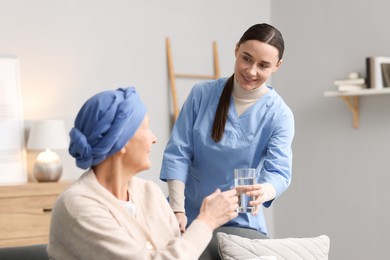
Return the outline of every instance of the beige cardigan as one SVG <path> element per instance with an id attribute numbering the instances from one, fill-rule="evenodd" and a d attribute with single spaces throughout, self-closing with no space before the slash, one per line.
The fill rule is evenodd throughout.
<path id="1" fill-rule="evenodd" d="M 50 237 L 47 251 L 50 259 L 101 259 L 108 260 L 131 259 L 198 259 L 201 254 L 211 239 L 212 233 L 210 229 L 204 222 L 196 220 L 190 225 L 185 233 L 181 237 L 177 221 L 166 199 L 158 186 L 154 183 L 134 176 L 129 185 L 129 192 L 137 209 L 135 218 L 128 212 L 109 191 L 99 184 L 93 172 L 89 171 L 81 176 L 79 180 L 75 183 L 58 198 L 53 209 L 50 230 Z"/>

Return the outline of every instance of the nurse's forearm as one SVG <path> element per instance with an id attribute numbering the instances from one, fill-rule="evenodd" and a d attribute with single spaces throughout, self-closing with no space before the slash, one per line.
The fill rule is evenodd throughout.
<path id="1" fill-rule="evenodd" d="M 266 202 L 272 200 L 276 197 L 276 191 L 273 185 L 269 183 L 263 183 L 262 186 L 264 196 L 265 200 L 264 202 Z"/>
<path id="2" fill-rule="evenodd" d="M 184 212 L 185 214 L 184 202 L 185 198 L 184 193 L 185 185 L 182 181 L 176 180 L 168 180 L 169 200 L 170 205 L 173 211 L 176 212 Z"/>

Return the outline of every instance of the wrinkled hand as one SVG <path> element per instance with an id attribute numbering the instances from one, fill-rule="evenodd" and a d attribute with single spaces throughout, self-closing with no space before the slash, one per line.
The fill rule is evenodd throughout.
<path id="1" fill-rule="evenodd" d="M 202 203 L 199 214 L 197 218 L 203 221 L 210 226 L 212 230 L 213 230 L 229 221 L 230 220 L 238 216 L 236 210 L 238 207 L 238 199 L 236 190 L 234 189 L 223 192 L 221 192 L 219 188 L 216 191 L 205 198 Z"/>
<path id="2" fill-rule="evenodd" d="M 249 202 L 249 203 L 251 206 L 255 206 L 255 210 L 252 213 L 252 215 L 257 215 L 259 211 L 260 207 L 265 201 L 265 199 L 263 187 L 261 184 L 253 184 L 255 185 L 244 186 L 240 186 L 235 188 L 237 192 L 237 194 L 240 194 L 244 193 L 248 196 L 255 197 L 255 200 Z"/>
<path id="3" fill-rule="evenodd" d="M 187 223 L 187 218 L 185 214 L 186 213 L 180 212 L 175 212 L 175 215 L 179 224 L 180 231 L 183 233 L 185 232 Z"/>

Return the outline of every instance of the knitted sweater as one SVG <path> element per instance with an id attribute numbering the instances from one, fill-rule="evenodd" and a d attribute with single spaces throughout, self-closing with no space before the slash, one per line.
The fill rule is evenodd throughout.
<path id="1" fill-rule="evenodd" d="M 50 259 L 106 259 L 194 259 L 198 259 L 212 237 L 211 229 L 203 222 L 196 219 L 181 237 L 177 221 L 164 196 L 159 187 L 154 183 L 134 176 L 130 181 L 128 190 L 137 210 L 134 218 L 109 191 L 99 184 L 93 172 L 88 170 L 70 188 L 60 195 L 53 208 L 50 231 L 50 237 L 47 251 Z"/>

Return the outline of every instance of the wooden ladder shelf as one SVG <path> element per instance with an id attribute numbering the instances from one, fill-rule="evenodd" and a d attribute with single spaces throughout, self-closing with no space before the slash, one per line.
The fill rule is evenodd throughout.
<path id="1" fill-rule="evenodd" d="M 179 113 L 179 108 L 177 99 L 176 84 L 175 78 L 190 78 L 195 79 L 193 78 L 204 79 L 216 79 L 220 77 L 220 70 L 218 52 L 218 47 L 216 42 L 214 41 L 212 45 L 213 47 L 213 53 L 214 71 L 214 75 L 207 75 L 191 74 L 175 73 L 174 70 L 172 53 L 170 39 L 168 36 L 166 39 L 166 49 L 168 65 L 168 73 L 173 104 L 174 120 L 175 122 Z"/>

